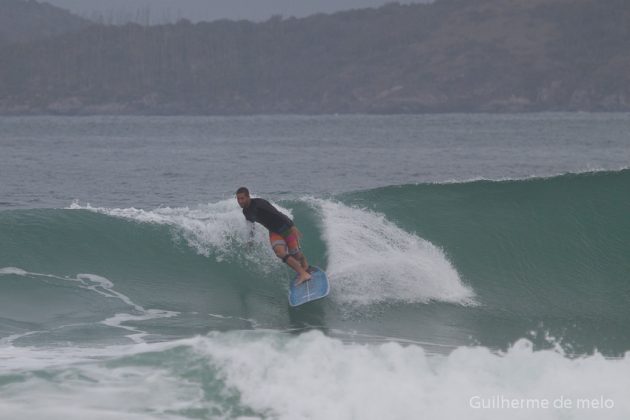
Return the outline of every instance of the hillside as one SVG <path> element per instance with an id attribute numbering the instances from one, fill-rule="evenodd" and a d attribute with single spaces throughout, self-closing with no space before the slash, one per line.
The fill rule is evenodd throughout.
<path id="1" fill-rule="evenodd" d="M 46 3 L 39 3 L 33 0 L 0 0 L 0 42 L 7 43 L 31 41 L 70 32 L 75 32 L 89 25 L 89 21 L 76 16 L 65 10 Z"/>
<path id="2" fill-rule="evenodd" d="M 574 110 L 603 111 L 630 110 L 630 3 L 626 0 L 439 0 L 432 4 L 397 5 L 296 19 L 275 18 L 263 23 L 221 21 L 195 24 L 185 21 L 169 25 L 146 27 L 138 25 L 86 27 L 80 34 L 69 34 L 17 46 L 4 46 L 0 54 L 8 59 L 0 61 L 0 113 L 56 113 L 73 114 L 108 113 L 169 114 L 337 113 L 499 112 Z"/>

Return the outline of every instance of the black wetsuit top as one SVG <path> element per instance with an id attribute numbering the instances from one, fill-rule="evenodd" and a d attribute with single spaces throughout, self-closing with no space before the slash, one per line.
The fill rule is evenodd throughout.
<path id="1" fill-rule="evenodd" d="M 294 225 L 290 218 L 289 218 L 278 210 L 266 200 L 259 198 L 252 198 L 249 207 L 243 209 L 243 213 L 246 219 L 251 222 L 257 222 L 263 225 L 270 231 L 281 234 L 283 233 Z"/>

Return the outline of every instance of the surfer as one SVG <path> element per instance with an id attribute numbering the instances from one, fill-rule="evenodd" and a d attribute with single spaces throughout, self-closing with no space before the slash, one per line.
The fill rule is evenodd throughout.
<path id="1" fill-rule="evenodd" d="M 299 244 L 299 238 L 301 234 L 291 219 L 279 211 L 271 204 L 266 200 L 259 198 L 251 198 L 248 188 L 242 187 L 237 190 L 236 196 L 238 204 L 243 209 L 243 213 L 247 221 L 251 222 L 250 238 L 253 238 L 254 232 L 255 222 L 259 223 L 269 230 L 269 237 L 271 245 L 277 257 L 297 272 L 298 276 L 296 284 L 302 283 L 311 279 L 311 275 L 308 271 L 309 266 L 305 256 L 301 251 Z"/>

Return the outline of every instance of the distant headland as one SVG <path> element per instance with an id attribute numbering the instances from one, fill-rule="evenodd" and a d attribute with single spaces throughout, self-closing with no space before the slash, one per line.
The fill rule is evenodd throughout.
<path id="1" fill-rule="evenodd" d="M 590 111 L 630 111 L 630 0 L 438 0 L 430 4 L 389 4 L 383 7 L 296 18 L 275 17 L 264 22 L 226 21 L 192 23 L 186 20 L 158 26 L 100 24 L 82 19 L 54 6 L 33 1 L 0 0 L 0 115 L 60 114 L 65 115 L 108 114 L 205 115 L 379 113 Z"/>

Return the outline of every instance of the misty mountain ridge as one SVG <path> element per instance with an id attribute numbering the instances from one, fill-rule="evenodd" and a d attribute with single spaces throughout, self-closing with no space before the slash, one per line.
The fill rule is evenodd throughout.
<path id="1" fill-rule="evenodd" d="M 572 111 L 630 111 L 630 3 L 626 0 L 438 0 L 433 4 L 387 5 L 377 9 L 366 9 L 285 19 L 278 17 L 261 23 L 224 21 L 193 24 L 187 21 L 150 27 L 132 24 L 122 26 L 92 25 L 80 30 L 19 45 L 4 45 L 0 53 L 0 114 L 39 113 L 82 114 L 107 113 L 130 114 L 382 113 Z"/>
<path id="2" fill-rule="evenodd" d="M 77 16 L 61 8 L 46 3 L 42 3 L 32 0 L 0 0 L 0 41 L 5 43 L 28 42 L 69 32 L 75 32 L 93 23 Z"/>

